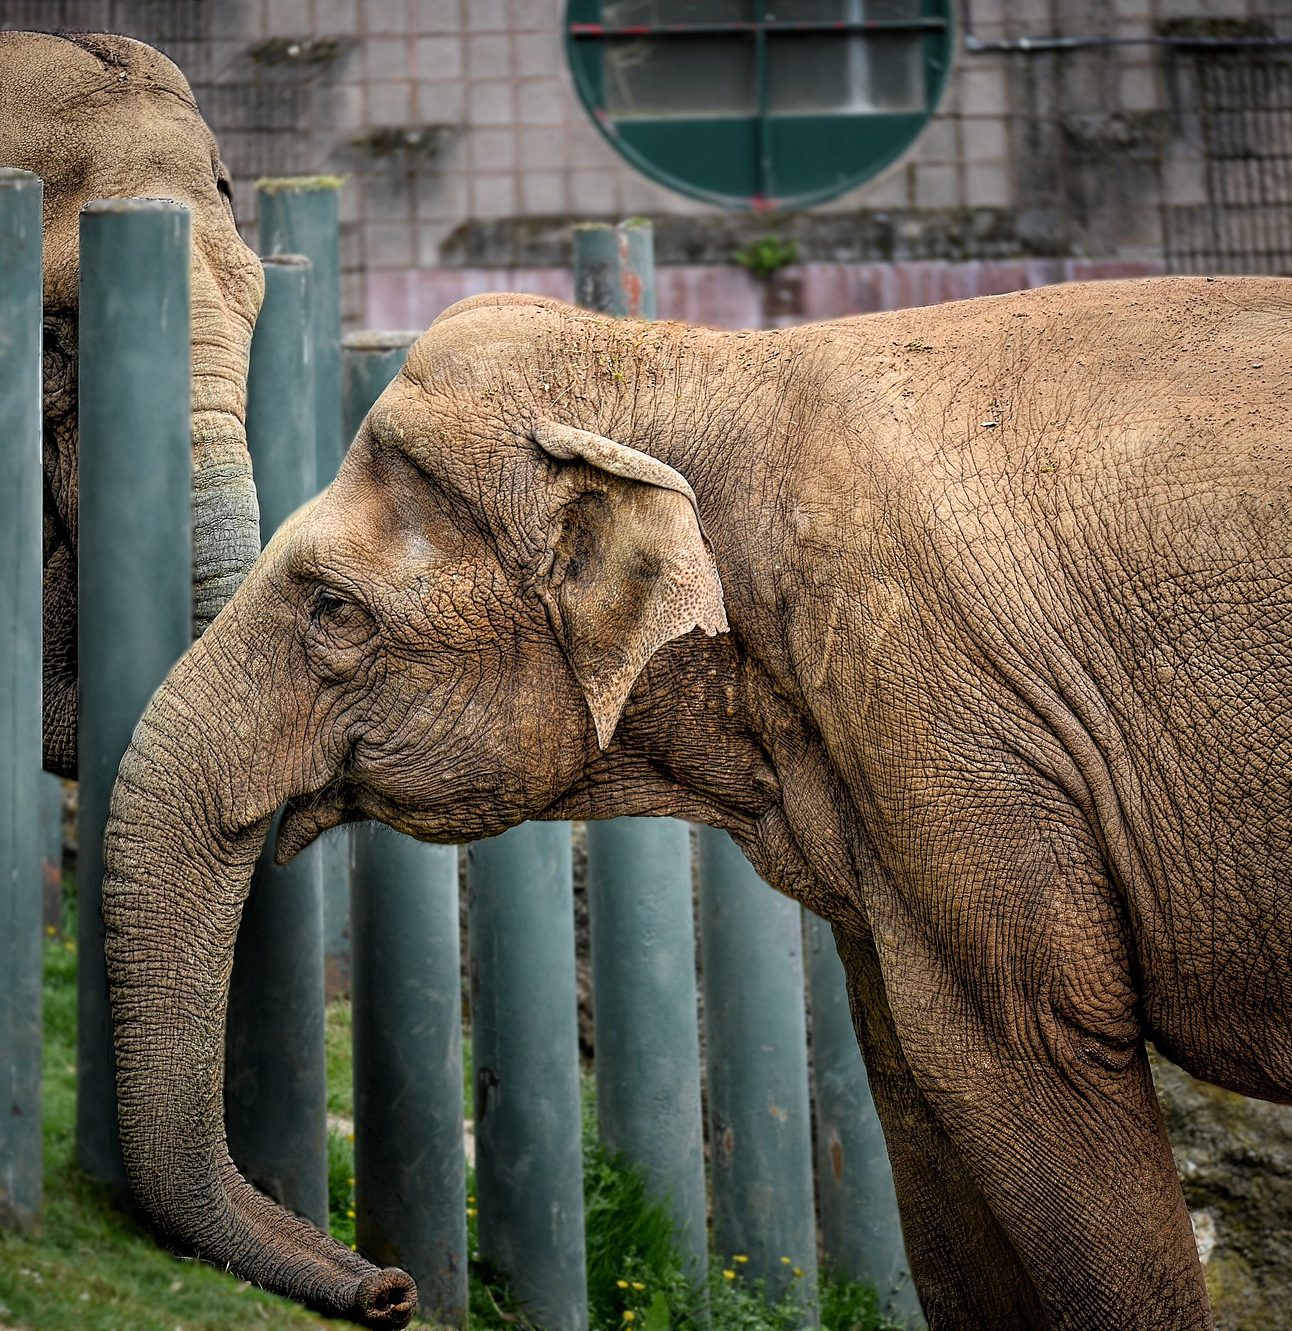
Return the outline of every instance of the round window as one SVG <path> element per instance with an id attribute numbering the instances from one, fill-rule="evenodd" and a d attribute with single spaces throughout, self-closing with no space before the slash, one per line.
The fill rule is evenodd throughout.
<path id="1" fill-rule="evenodd" d="M 716 204 L 757 209 L 811 204 L 835 196 L 873 176 L 908 147 L 930 117 L 944 86 L 951 55 L 950 0 L 567 0 L 567 49 L 578 93 L 602 133 L 629 162 L 667 186 Z"/>

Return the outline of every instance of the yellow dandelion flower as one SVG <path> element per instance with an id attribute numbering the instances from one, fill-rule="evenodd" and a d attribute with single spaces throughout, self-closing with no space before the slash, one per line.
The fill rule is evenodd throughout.
<path id="1" fill-rule="evenodd" d="M 631 1282 L 631 1288 L 636 1291 L 643 1291 L 645 1287 L 644 1283 L 636 1281 Z"/>
<path id="2" fill-rule="evenodd" d="M 616 1282 L 616 1287 L 620 1289 L 629 1289 L 629 1281 L 622 1279 L 618 1279 Z"/>
<path id="3" fill-rule="evenodd" d="M 802 1278 L 804 1275 L 804 1270 L 800 1267 L 795 1266 L 792 1273 L 795 1278 Z"/>
<path id="4" fill-rule="evenodd" d="M 791 1257 L 782 1255 L 780 1258 L 780 1263 L 784 1265 L 791 1265 Z"/>
<path id="5" fill-rule="evenodd" d="M 477 1209 L 473 1207 L 468 1207 L 466 1214 L 469 1219 L 474 1219 L 477 1215 Z"/>
<path id="6" fill-rule="evenodd" d="M 743 1254 L 737 1254 L 733 1256 L 733 1262 L 739 1264 L 747 1264 L 749 1260 L 748 1256 Z"/>
<path id="7" fill-rule="evenodd" d="M 346 1140 L 352 1143 L 355 1141 L 355 1134 L 352 1132 L 346 1134 Z"/>
<path id="8" fill-rule="evenodd" d="M 731 1269 L 723 1269 L 722 1273 L 723 1279 L 730 1281 L 736 1279 L 736 1272 Z"/>
<path id="9" fill-rule="evenodd" d="M 346 1214 L 348 1218 L 355 1218 L 356 1213 L 353 1208 L 347 1208 Z"/>
<path id="10" fill-rule="evenodd" d="M 475 1195 L 468 1195 L 467 1200 L 468 1203 L 474 1205 L 477 1199 Z"/>
<path id="11" fill-rule="evenodd" d="M 636 1317 L 635 1312 L 630 1309 L 623 1312 L 623 1321 L 626 1323 L 631 1323 L 635 1321 Z"/>
<path id="12" fill-rule="evenodd" d="M 51 937 L 55 936 L 57 931 L 55 925 L 47 925 L 45 929 L 46 934 Z"/>

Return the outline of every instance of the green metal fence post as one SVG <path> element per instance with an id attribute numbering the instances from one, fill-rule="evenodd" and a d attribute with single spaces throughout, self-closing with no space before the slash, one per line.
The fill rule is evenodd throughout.
<path id="1" fill-rule="evenodd" d="M 478 1234 L 481 1255 L 504 1274 L 530 1318 L 545 1331 L 588 1331 L 574 952 L 571 838 L 569 823 L 530 823 L 471 846 L 468 859 L 470 968 L 477 1156 Z"/>
<path id="2" fill-rule="evenodd" d="M 419 332 L 411 330 L 365 331 L 349 334 L 343 339 L 341 365 L 342 401 L 342 429 L 347 448 L 353 440 L 369 409 L 401 369 L 412 345 L 421 336 Z"/>
<path id="3" fill-rule="evenodd" d="M 304 256 L 311 261 L 310 319 L 313 336 L 317 487 L 322 489 L 333 481 L 349 439 L 342 438 L 340 358 L 341 322 L 339 255 L 339 177 L 273 178 L 257 182 L 260 252 L 267 256 L 290 254 Z M 324 900 L 324 951 L 328 997 L 349 992 L 349 893 L 351 850 L 349 828 L 341 827 L 326 832 L 319 844 Z"/>
<path id="4" fill-rule="evenodd" d="M 0 168 L 0 415 L 0 642 L 0 857 L 0 1052 L 0 1227 L 29 1225 L 38 1219 L 42 1205 L 41 984 L 42 852 L 37 800 L 42 787 L 41 689 L 42 488 L 41 431 L 42 183 L 36 175 Z"/>
<path id="5" fill-rule="evenodd" d="M 920 1315 L 906 1257 L 887 1152 L 852 1023 L 845 977 L 829 924 L 805 910 L 807 941 L 817 1142 L 817 1174 L 823 1248 L 827 1272 L 875 1284 L 885 1309 L 910 1321 Z"/>
<path id="6" fill-rule="evenodd" d="M 355 1123 L 356 1230 L 360 1250 L 373 1261 L 406 1269 L 417 1282 L 422 1313 L 441 1324 L 464 1325 L 467 1307 L 467 1235 L 462 1080 L 458 853 L 455 847 L 422 845 L 375 823 L 354 828 L 351 916 Z M 370 406 L 398 372 L 417 333 L 361 332 L 345 337 L 342 349 L 342 418 L 345 439 L 352 440 Z"/>
<path id="7" fill-rule="evenodd" d="M 707 1268 L 702 1119 L 689 832 L 685 822 L 624 818 L 587 824 L 588 894 L 595 1027 L 598 1125 L 602 1142 L 643 1169 L 651 1195 L 670 1208 L 680 1249 L 698 1278 Z M 655 317 L 653 234 L 649 221 L 612 227 L 592 224 L 573 228 L 575 298 L 584 306 L 613 316 Z"/>
<path id="8" fill-rule="evenodd" d="M 705 1008 L 712 1180 L 716 1249 L 729 1262 L 739 1254 L 749 1261 L 736 1267 L 753 1279 L 766 1279 L 768 1297 L 775 1300 L 791 1290 L 810 1307 L 816 1295 L 816 1232 L 812 1172 L 800 907 L 765 886 L 727 834 L 703 826 L 698 829 L 702 971 Z"/>
<path id="9" fill-rule="evenodd" d="M 697 1278 L 707 1270 L 706 1200 L 703 1161 L 703 1133 L 689 827 L 675 819 L 625 818 L 587 825 L 588 893 L 596 1048 L 597 1117 L 602 1142 L 642 1169 L 651 1195 L 669 1208 L 679 1248 Z"/>
<path id="10" fill-rule="evenodd" d="M 63 861 L 63 796 L 61 779 L 51 773 L 43 772 L 39 775 L 39 789 L 37 795 L 42 867 L 42 918 L 45 925 L 57 929 L 61 926 L 63 899 L 62 881 Z"/>
<path id="11" fill-rule="evenodd" d="M 80 225 L 79 444 L 79 760 L 77 1156 L 83 1170 L 122 1189 L 125 1183 L 117 1126 L 114 1064 L 100 913 L 103 832 L 118 765 L 148 699 L 189 644 L 192 630 L 191 407 L 189 259 L 190 222 L 186 208 L 164 200 L 114 199 L 90 203 L 82 211 Z"/>
<path id="12" fill-rule="evenodd" d="M 316 480 L 320 487 L 328 486 L 334 477 L 349 440 L 342 438 L 340 366 L 341 324 L 339 258 L 339 179 L 332 177 L 303 177 L 263 180 L 256 183 L 260 250 L 264 256 L 297 255 L 307 258 L 311 263 L 310 320 L 313 335 L 316 450 Z"/>
<path id="13" fill-rule="evenodd" d="M 462 1086 L 460 943 L 458 907 L 458 853 L 456 847 L 424 845 L 375 823 L 355 828 L 352 909 L 356 1228 L 359 1250 L 372 1261 L 408 1270 L 418 1284 L 421 1313 L 441 1325 L 464 1326 L 467 1308 L 466 1186 Z"/>
<path id="14" fill-rule="evenodd" d="M 594 223 L 576 225 L 573 229 L 574 249 L 574 287 L 576 303 L 592 310 L 619 317 L 652 319 L 656 317 L 656 297 L 652 224 L 648 219 L 626 221 L 616 226 Z"/>
<path id="15" fill-rule="evenodd" d="M 322 895 L 318 846 L 311 846 L 284 867 L 273 864 L 277 819 L 256 867 L 236 944 L 227 1029 L 225 1100 L 229 1150 L 244 1174 L 264 1192 L 325 1228 L 328 1215 L 328 1180 Z M 250 350 L 246 431 L 254 465 L 260 511 L 262 544 L 315 489 L 315 444 L 312 345 L 309 324 L 310 262 L 295 255 L 264 260 L 265 296 Z"/>

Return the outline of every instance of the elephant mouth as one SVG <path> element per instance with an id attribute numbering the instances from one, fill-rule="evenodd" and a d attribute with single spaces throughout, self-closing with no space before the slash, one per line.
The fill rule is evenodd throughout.
<path id="1" fill-rule="evenodd" d="M 343 823 L 361 821 L 370 816 L 358 807 L 357 792 L 343 780 L 333 780 L 317 791 L 291 798 L 286 804 L 278 830 L 274 855 L 275 862 L 280 865 L 288 863 L 305 849 L 324 832 Z"/>

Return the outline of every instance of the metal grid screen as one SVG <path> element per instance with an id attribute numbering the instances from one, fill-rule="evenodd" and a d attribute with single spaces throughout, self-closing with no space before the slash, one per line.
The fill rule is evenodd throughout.
<path id="1" fill-rule="evenodd" d="M 186 75 L 202 112 L 219 139 L 221 152 L 237 182 L 237 209 L 240 228 L 248 242 L 255 244 L 252 181 L 261 176 L 301 174 L 319 170 L 317 142 L 311 132 L 316 122 L 313 92 L 318 68 L 258 62 L 248 58 L 248 42 L 235 39 L 244 28 L 244 0 L 91 0 L 0 0 L 0 29 L 23 30 L 101 31 L 127 33 L 162 50 Z"/>
<path id="2" fill-rule="evenodd" d="M 1196 205 L 1179 205 L 1166 209 L 1166 259 L 1170 272 L 1292 274 L 1292 52 L 1268 51 L 1199 53 L 1180 57 L 1181 87 L 1191 94 L 1180 108 L 1185 130 L 1201 147 L 1206 203 Z"/>

